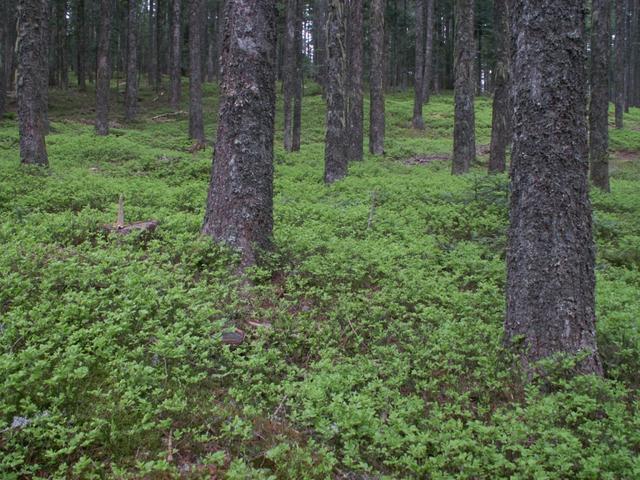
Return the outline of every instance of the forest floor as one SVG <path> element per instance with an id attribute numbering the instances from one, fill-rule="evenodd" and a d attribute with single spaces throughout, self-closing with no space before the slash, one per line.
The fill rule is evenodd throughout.
<path id="1" fill-rule="evenodd" d="M 277 116 L 274 249 L 263 266 L 251 272 L 253 286 L 247 291 L 232 274 L 238 257 L 199 236 L 213 150 L 190 153 L 186 114 L 171 115 L 164 97 L 143 89 L 139 123 L 124 125 L 118 105 L 111 136 L 102 138 L 93 135 L 93 93 L 51 91 L 52 132 L 47 138 L 51 170 L 20 168 L 15 114 L 0 121 L 0 477 L 5 478 L 196 478 L 269 479 L 478 478 L 553 479 L 640 478 L 640 110 L 630 110 L 624 131 L 611 130 L 612 193 L 592 192 L 597 253 L 598 340 L 607 378 L 572 377 L 570 360 L 547 364 L 548 376 L 527 386 L 502 343 L 508 179 L 485 174 L 490 131 L 491 100 L 477 99 L 478 162 L 468 176 L 452 177 L 447 159 L 452 148 L 453 96 L 436 96 L 425 108 L 426 132 L 411 130 L 412 97 L 409 92 L 388 95 L 386 156 L 352 164 L 347 178 L 328 187 L 323 184 L 324 105 L 314 85 L 304 95 L 302 149 L 298 154 L 283 152 L 281 102 Z M 103 225 L 115 222 L 119 194 L 126 196 L 126 221 L 158 220 L 155 232 L 130 236 L 105 235 Z M 208 84 L 205 103 L 206 131 L 215 136 L 216 90 Z M 238 327 L 247 334 L 241 346 L 222 345 L 221 334 Z"/>

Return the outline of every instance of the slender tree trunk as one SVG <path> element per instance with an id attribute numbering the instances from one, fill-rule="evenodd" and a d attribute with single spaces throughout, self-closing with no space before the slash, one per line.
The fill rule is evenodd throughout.
<path id="1" fill-rule="evenodd" d="M 294 96 L 296 63 L 296 56 L 295 33 L 296 13 L 298 0 L 286 0 L 286 14 L 283 67 L 284 71 L 283 82 L 284 129 L 284 150 L 291 153 L 293 146 L 293 120 L 292 109 Z"/>
<path id="2" fill-rule="evenodd" d="M 431 83 L 433 79 L 433 44 L 434 22 L 434 0 L 426 0 L 426 10 L 425 14 L 426 18 L 426 33 L 425 54 L 424 67 L 422 97 L 423 104 L 428 103 L 431 93 Z"/>
<path id="3" fill-rule="evenodd" d="M 50 64 L 49 59 L 51 34 L 50 21 L 51 15 L 50 2 L 46 0 L 39 2 L 41 7 L 41 14 L 44 21 L 40 30 L 41 40 L 41 55 L 39 59 L 39 64 L 40 74 L 38 78 L 40 82 L 39 86 L 38 95 L 39 108 L 42 116 L 43 133 L 46 135 L 50 132 L 50 126 L 48 113 L 49 83 L 49 74 Z M 16 56 L 17 63 L 19 63 L 19 57 Z M 16 42 L 20 39 L 16 38 Z M 18 89 L 16 85 L 16 92 Z"/>
<path id="4" fill-rule="evenodd" d="M 588 167 L 586 113 L 586 52 L 584 36 L 584 5 L 582 0 L 545 0 L 539 3 L 528 0 L 514 0 L 514 36 L 518 39 L 513 72 L 515 112 L 513 155 L 511 169 L 510 227 L 507 254 L 507 307 L 505 330 L 507 343 L 520 342 L 523 365 L 530 371 L 537 360 L 561 354 L 573 355 L 584 352 L 586 356 L 578 365 L 578 372 L 602 374 L 596 347 L 594 253 L 587 175 Z"/>
<path id="5" fill-rule="evenodd" d="M 203 230 L 205 234 L 212 236 L 214 240 L 225 243 L 241 252 L 243 267 L 254 264 L 261 250 L 270 248 L 273 224 L 273 153 L 275 101 L 276 0 L 228 0 L 226 7 L 226 21 L 224 39 L 220 110 L 216 146 Z"/>
<path id="6" fill-rule="evenodd" d="M 78 0 L 76 5 L 77 9 L 76 41 L 77 47 L 77 79 L 79 91 L 86 91 L 86 42 L 85 7 L 85 0 Z"/>
<path id="7" fill-rule="evenodd" d="M 149 0 L 149 16 L 148 20 L 149 40 L 148 79 L 148 86 L 154 88 L 156 83 L 158 65 L 157 60 L 158 36 L 156 28 L 155 16 L 157 11 L 157 1 Z"/>
<path id="8" fill-rule="evenodd" d="M 207 82 L 213 83 L 217 76 L 218 66 L 217 40 L 218 30 L 220 28 L 220 24 L 216 8 L 210 8 L 210 19 L 208 24 L 209 32 L 207 46 Z"/>
<path id="9" fill-rule="evenodd" d="M 363 0 L 349 0 L 349 8 L 347 50 L 348 59 L 347 64 L 348 71 L 347 82 L 348 90 L 347 125 L 348 135 L 346 136 L 348 152 L 348 159 L 352 161 L 361 161 L 363 157 L 363 118 L 364 114 L 363 99 L 363 39 L 364 35 L 363 18 Z"/>
<path id="10" fill-rule="evenodd" d="M 304 75 L 303 74 L 303 52 L 302 35 L 304 8 L 304 0 L 297 0 L 296 19 L 294 39 L 295 49 L 295 73 L 294 96 L 293 116 L 292 147 L 292 151 L 299 151 L 301 144 L 301 125 L 302 103 Z"/>
<path id="11" fill-rule="evenodd" d="M 591 48 L 591 96 L 589 122 L 590 132 L 590 151 L 591 179 L 595 185 L 605 191 L 609 192 L 608 135 L 609 79 L 610 33 L 610 12 L 611 4 L 609 0 L 593 0 L 592 9 Z"/>
<path id="12" fill-rule="evenodd" d="M 111 4 L 111 0 L 100 0 L 100 11 L 98 35 L 97 69 L 96 82 L 96 124 L 95 126 L 97 135 L 109 135 L 109 101 L 111 74 L 110 47 L 112 10 Z"/>
<path id="13" fill-rule="evenodd" d="M 170 89 L 170 106 L 176 110 L 179 109 L 181 97 L 181 9 L 181 0 L 171 0 L 172 4 L 171 21 L 171 53 L 170 80 L 171 84 Z"/>
<path id="14" fill-rule="evenodd" d="M 618 130 L 623 128 L 624 100 L 624 78 L 625 64 L 624 60 L 625 54 L 624 36 L 626 11 L 625 8 L 626 0 L 616 0 L 616 28 L 615 43 L 614 47 L 615 51 L 615 66 L 614 71 L 615 93 L 615 126 Z"/>
<path id="15" fill-rule="evenodd" d="M 422 96 L 423 90 L 424 63 L 425 57 L 424 52 L 425 48 L 425 14 L 426 0 L 416 0 L 416 11 L 415 16 L 416 20 L 415 35 L 416 33 L 415 46 L 414 90 L 414 105 L 412 123 L 413 128 L 421 130 L 425 128 L 422 114 L 423 100 Z"/>
<path id="16" fill-rule="evenodd" d="M 202 54 L 201 50 L 203 43 L 203 32 L 205 25 L 205 5 L 204 0 L 189 0 L 189 48 L 190 62 L 189 83 L 190 99 L 189 122 L 189 130 L 190 138 L 204 145 L 205 141 L 202 100 L 203 96 L 202 89 Z"/>
<path id="17" fill-rule="evenodd" d="M 384 59 L 384 34 L 385 12 L 385 0 L 372 0 L 371 9 L 371 58 L 370 81 L 370 108 L 369 149 L 372 154 L 377 155 L 384 155 L 385 122 L 384 85 L 384 74 L 385 70 Z"/>
<path id="18" fill-rule="evenodd" d="M 315 34 L 314 55 L 314 62 L 316 66 L 316 80 L 321 86 L 323 90 L 323 95 L 326 84 L 327 70 L 327 54 L 326 50 L 327 42 L 327 11 L 328 7 L 327 0 L 315 0 L 314 7 L 314 28 Z"/>
<path id="19" fill-rule="evenodd" d="M 2 60 L 0 71 L 0 119 L 4 116 L 6 105 L 6 94 L 11 86 L 13 75 L 13 71 L 15 67 L 14 56 L 16 37 L 16 5 L 12 2 L 4 0 L 2 4 L 2 8 L 0 22 L 2 33 L 0 43 L 0 53 Z"/>
<path id="20" fill-rule="evenodd" d="M 327 101 L 325 151 L 325 163 L 324 182 L 329 184 L 346 176 L 348 165 L 348 152 L 346 136 L 347 115 L 346 106 L 346 28 L 345 4 L 344 0 L 329 0 L 328 7 L 327 30 L 327 72 L 326 93 Z"/>
<path id="21" fill-rule="evenodd" d="M 510 88 L 511 38 L 509 26 L 509 0 L 494 0 L 493 19 L 493 25 L 496 61 L 494 66 L 493 81 L 494 92 L 492 124 L 492 132 L 489 163 L 488 169 L 490 173 L 500 173 L 505 171 L 506 165 L 506 151 L 511 139 L 512 110 L 511 105 Z"/>
<path id="22" fill-rule="evenodd" d="M 475 158 L 475 118 L 474 103 L 475 83 L 474 68 L 475 60 L 474 23 L 474 10 L 475 6 L 473 0 L 455 0 L 455 13 L 456 21 L 454 65 L 455 87 L 454 145 L 452 174 L 462 174 L 467 172 Z"/>
<path id="23" fill-rule="evenodd" d="M 137 114 L 138 86 L 138 69 L 137 58 L 138 36 L 138 30 L 139 0 L 128 0 L 127 27 L 127 73 L 125 97 L 125 120 L 128 122 L 134 121 Z"/>
<path id="24" fill-rule="evenodd" d="M 163 32 L 164 20 L 166 16 L 165 11 L 163 8 L 163 4 L 165 4 L 165 0 L 156 0 L 156 25 L 154 31 L 154 35 L 156 39 L 156 63 L 157 67 L 155 81 L 155 91 L 160 91 L 162 84 L 162 74 L 165 70 L 166 66 L 166 62 L 164 60 L 165 45 Z"/>
<path id="25" fill-rule="evenodd" d="M 48 159 L 45 142 L 45 129 L 40 89 L 46 82 L 40 77 L 44 73 L 41 67 L 42 58 L 45 54 L 42 31 L 47 20 L 44 16 L 43 0 L 18 0 L 18 72 L 17 91 L 20 143 L 20 153 L 21 163 L 35 165 L 48 166 Z"/>

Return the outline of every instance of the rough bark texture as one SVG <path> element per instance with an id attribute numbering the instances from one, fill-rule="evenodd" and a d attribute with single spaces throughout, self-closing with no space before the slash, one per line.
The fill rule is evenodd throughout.
<path id="1" fill-rule="evenodd" d="M 510 87 L 509 82 L 510 78 L 511 38 L 509 26 L 509 0 L 494 0 L 493 19 L 494 43 L 496 61 L 493 74 L 494 98 L 493 97 L 492 130 L 489 164 L 488 169 L 490 173 L 500 173 L 505 171 L 506 165 L 506 150 L 511 140 L 511 132 L 512 115 Z"/>
<path id="2" fill-rule="evenodd" d="M 456 27 L 454 53 L 455 60 L 454 69 L 455 83 L 454 88 L 455 92 L 454 141 L 452 174 L 466 174 L 475 158 L 475 115 L 474 108 L 475 82 L 474 70 L 475 58 L 474 25 L 474 0 L 456 0 L 455 9 Z"/>
<path id="3" fill-rule="evenodd" d="M 625 51 L 624 33 L 625 29 L 625 0 L 616 0 L 616 31 L 614 48 L 615 56 L 614 81 L 615 103 L 615 126 L 618 130 L 623 128 L 623 120 L 625 97 L 624 81 Z"/>
<path id="4" fill-rule="evenodd" d="M 76 9 L 77 20 L 76 29 L 77 57 L 77 76 L 78 88 L 81 92 L 86 90 L 86 38 L 85 15 L 85 0 L 77 0 Z"/>
<path id="5" fill-rule="evenodd" d="M 584 37 L 584 10 L 582 0 L 516 0 L 513 5 L 514 33 L 517 42 L 513 70 L 514 96 L 514 143 L 511 168 L 510 228 L 507 255 L 507 309 L 505 323 L 506 342 L 510 344 L 518 343 L 525 368 L 532 372 L 532 362 L 559 354 L 575 354 L 583 352 L 587 357 L 577 365 L 580 372 L 601 374 L 602 370 L 597 352 L 596 341 L 594 300 L 594 250 L 587 176 L 588 169 L 586 115 L 586 51 Z"/>
<path id="6" fill-rule="evenodd" d="M 181 0 L 171 0 L 172 9 L 171 14 L 171 29 L 170 82 L 170 106 L 176 110 L 180 107 L 181 93 Z"/>
<path id="7" fill-rule="evenodd" d="M 423 80 L 422 98 L 423 104 L 428 103 L 431 93 L 431 84 L 433 76 L 433 39 L 435 15 L 434 14 L 434 0 L 426 0 L 425 9 L 426 24 L 425 25 L 426 32 L 424 69 Z"/>
<path id="8" fill-rule="evenodd" d="M 273 223 L 273 149 L 275 106 L 275 81 L 276 15 L 275 0 L 228 0 L 225 10 L 226 20 L 222 56 L 222 71 L 221 94 L 217 140 L 203 229 L 203 233 L 212 236 L 216 241 L 225 243 L 241 251 L 243 267 L 255 263 L 260 250 L 270 248 Z"/>
<path id="9" fill-rule="evenodd" d="M 139 0 L 128 0 L 127 25 L 127 72 L 125 98 L 125 120 L 129 122 L 134 120 L 137 114 L 138 90 L 138 64 L 137 60 L 138 44 L 138 27 L 139 5 Z"/>
<path id="10" fill-rule="evenodd" d="M 284 149 L 288 152 L 292 152 L 293 136 L 293 113 L 292 108 L 293 104 L 295 83 L 296 61 L 295 57 L 296 53 L 295 35 L 296 12 L 298 0 L 286 0 L 286 16 L 284 46 L 284 61 L 283 94 L 284 118 Z"/>
<path id="11" fill-rule="evenodd" d="M 316 81 L 320 84 L 323 89 L 323 93 L 326 86 L 327 68 L 327 54 L 326 50 L 327 44 L 327 32 L 326 28 L 328 4 L 326 0 L 315 0 L 314 3 L 314 64 L 316 68 Z"/>
<path id="12" fill-rule="evenodd" d="M 301 117 L 302 111 L 303 79 L 303 51 L 302 36 L 304 0 L 297 0 L 295 32 L 294 37 L 294 42 L 296 46 L 295 55 L 295 72 L 294 95 L 293 120 L 292 143 L 292 151 L 299 151 L 301 144 Z"/>
<path id="13" fill-rule="evenodd" d="M 414 105 L 412 123 L 413 128 L 422 130 L 425 127 L 422 113 L 423 101 L 422 95 L 423 91 L 424 60 L 425 34 L 424 28 L 425 26 L 425 6 L 426 0 L 416 0 L 416 6 L 415 17 L 416 25 L 415 32 L 416 36 L 415 43 L 415 56 L 414 79 Z"/>
<path id="14" fill-rule="evenodd" d="M 384 26 L 385 0 L 372 0 L 370 21 L 371 25 L 371 57 L 370 80 L 370 114 L 369 147 L 370 152 L 375 155 L 384 155 L 385 119 L 384 88 L 384 74 L 385 70 L 384 59 Z"/>
<path id="15" fill-rule="evenodd" d="M 325 161 L 324 183 L 331 183 L 346 176 L 348 165 L 348 151 L 346 137 L 346 124 L 347 120 L 346 103 L 346 30 L 345 5 L 344 0 L 329 0 L 327 20 L 327 63 L 326 96 L 327 105 L 326 118 Z"/>
<path id="16" fill-rule="evenodd" d="M 96 82 L 96 124 L 95 126 L 97 135 L 109 135 L 109 99 L 111 72 L 110 52 L 111 22 L 112 15 L 111 0 L 100 0 L 100 13 L 98 35 L 97 69 Z"/>
<path id="17" fill-rule="evenodd" d="M 16 34 L 16 4 L 8 0 L 3 0 L 1 4 L 2 7 L 0 21 L 0 54 L 1 59 L 0 70 L 0 119 L 4 116 L 6 105 L 6 91 L 10 88 L 13 75 L 13 70 L 15 66 L 14 57 Z"/>
<path id="18" fill-rule="evenodd" d="M 44 83 L 41 76 L 44 72 L 41 67 L 41 58 L 44 46 L 42 30 L 46 21 L 43 4 L 46 0 L 19 0 L 18 5 L 18 41 L 17 45 L 18 63 L 17 95 L 18 105 L 20 143 L 20 156 L 22 164 L 28 164 L 48 166 L 48 158 L 46 150 L 44 122 L 40 89 Z"/>
<path id="19" fill-rule="evenodd" d="M 189 0 L 189 53 L 190 61 L 189 84 L 190 99 L 189 120 L 189 132 L 190 138 L 195 140 L 199 143 L 204 144 L 205 140 L 202 101 L 203 97 L 202 86 L 202 51 L 205 16 L 206 13 L 204 0 Z"/>
<path id="20" fill-rule="evenodd" d="M 609 191 L 608 138 L 609 77 L 610 39 L 610 13 L 611 5 L 609 0 L 593 0 L 592 7 L 591 54 L 591 96 L 589 122 L 590 132 L 589 136 L 591 179 L 595 185 L 605 191 Z"/>
<path id="21" fill-rule="evenodd" d="M 363 23 L 363 0 L 349 0 L 348 37 L 347 83 L 348 87 L 347 127 L 348 133 L 347 137 L 348 159 L 352 161 L 361 161 L 363 157 L 363 118 L 364 114 L 363 99 L 363 40 L 364 36 Z"/>

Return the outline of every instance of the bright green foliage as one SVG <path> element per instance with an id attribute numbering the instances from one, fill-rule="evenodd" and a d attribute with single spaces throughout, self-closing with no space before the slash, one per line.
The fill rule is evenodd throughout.
<path id="1" fill-rule="evenodd" d="M 149 92 L 144 92 L 142 121 L 130 129 L 114 128 L 110 137 L 96 137 L 80 111 L 92 98 L 53 91 L 53 132 L 48 138 L 51 171 L 19 167 L 15 119 L 4 119 L 0 129 L 0 478 L 161 478 L 322 479 L 352 472 L 398 478 L 622 479 L 640 477 L 640 296 L 640 163 L 627 157 L 613 163 L 612 194 L 593 191 L 598 259 L 598 338 L 607 378 L 571 377 L 570 362 L 549 365 L 550 377 L 527 386 L 502 343 L 508 184 L 506 176 L 487 177 L 482 164 L 466 177 L 452 177 L 445 161 L 432 159 L 427 165 L 405 165 L 406 158 L 445 155 L 451 151 L 452 97 L 436 95 L 425 109 L 426 132 L 411 131 L 412 96 L 406 93 L 387 98 L 387 157 L 353 164 L 346 179 L 326 188 L 323 183 L 323 101 L 317 94 L 304 97 L 302 152 L 285 155 L 276 139 L 275 249 L 265 265 L 253 272 L 253 287 L 242 287 L 233 275 L 237 257 L 200 236 L 212 151 L 188 154 L 186 118 L 150 118 L 164 112 Z M 119 237 L 103 233 L 102 225 L 115 222 L 118 194 L 125 194 L 127 221 L 155 219 L 161 223 L 154 234 Z M 632 109 L 623 132 L 612 132 L 612 147 L 639 151 L 640 112 Z M 489 144 L 491 103 L 478 98 L 478 143 Z M 235 349 L 221 344 L 220 335 L 235 324 L 247 332 L 245 343 Z M 215 132 L 215 90 L 206 91 L 207 132 Z"/>

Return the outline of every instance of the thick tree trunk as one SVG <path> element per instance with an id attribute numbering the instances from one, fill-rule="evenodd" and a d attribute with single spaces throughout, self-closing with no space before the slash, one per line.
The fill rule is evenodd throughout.
<path id="1" fill-rule="evenodd" d="M 560 354 L 572 355 L 582 353 L 587 356 L 578 364 L 578 372 L 602 374 L 602 368 L 598 357 L 596 343 L 594 285 L 594 250 L 587 176 L 588 168 L 586 114 L 586 51 L 584 37 L 584 5 L 582 0 L 515 0 L 512 15 L 514 19 L 514 34 L 518 41 L 513 70 L 514 96 L 514 143 L 511 170 L 510 228 L 507 255 L 507 309 L 505 323 L 506 342 L 510 344 L 518 343 L 524 366 L 532 373 L 533 362 Z"/>
<path id="2" fill-rule="evenodd" d="M 346 28 L 345 4 L 344 0 L 329 0 L 327 20 L 327 67 L 326 90 L 327 105 L 326 116 L 325 163 L 324 181 L 329 184 L 346 176 L 348 165 L 348 152 L 346 136 L 347 115 L 346 106 Z"/>
<path id="3" fill-rule="evenodd" d="M 348 57 L 347 66 L 348 70 L 347 77 L 348 94 L 347 119 L 347 125 L 348 135 L 346 135 L 348 159 L 352 161 L 361 161 L 363 157 L 363 118 L 364 114 L 363 99 L 363 39 L 364 35 L 363 18 L 363 0 L 349 0 L 349 8 L 347 50 Z"/>
<path id="4" fill-rule="evenodd" d="M 19 0 L 18 5 L 18 41 L 17 45 L 18 61 L 18 69 L 17 92 L 20 140 L 20 156 L 22 164 L 28 164 L 48 166 L 48 159 L 45 142 L 45 130 L 42 99 L 40 90 L 47 82 L 41 78 L 44 72 L 42 68 L 42 58 L 45 54 L 42 31 L 47 20 L 44 15 L 45 11 L 43 4 L 46 0 Z"/>
<path id="5" fill-rule="evenodd" d="M 95 126 L 97 135 L 109 135 L 109 101 L 111 72 L 110 49 L 111 25 L 112 11 L 111 0 L 100 0 L 100 11 L 98 35 L 97 69 L 96 82 L 96 124 Z"/>
<path id="6" fill-rule="evenodd" d="M 591 50 L 591 96 L 589 121 L 590 133 L 589 138 L 591 174 L 591 179 L 595 185 L 605 191 L 609 192 L 608 135 L 609 79 L 610 36 L 610 13 L 611 5 L 609 0 L 593 0 L 592 9 Z"/>
<path id="7" fill-rule="evenodd" d="M 623 128 L 624 101 L 625 97 L 624 79 L 625 63 L 624 59 L 625 55 L 625 46 L 624 38 L 626 9 L 625 11 L 626 0 L 616 0 L 616 31 L 614 48 L 615 54 L 614 82 L 615 100 L 615 126 L 618 130 Z"/>
<path id="8" fill-rule="evenodd" d="M 384 85 L 384 74 L 385 70 L 384 53 L 384 33 L 385 11 L 385 0 L 372 0 L 370 17 L 371 29 L 371 57 L 370 80 L 370 117 L 369 140 L 369 149 L 372 154 L 377 155 L 384 155 L 385 122 Z"/>
<path id="9" fill-rule="evenodd" d="M 304 75 L 303 74 L 303 50 L 302 35 L 304 8 L 304 0 L 297 0 L 296 19 L 294 39 L 295 46 L 295 72 L 294 95 L 293 118 L 292 141 L 292 151 L 299 151 L 301 144 L 301 125 L 302 103 Z"/>
<path id="10" fill-rule="evenodd" d="M 284 68 L 283 85 L 284 127 L 284 149 L 288 152 L 292 152 L 293 138 L 293 119 L 292 110 L 294 97 L 296 62 L 295 27 L 296 19 L 296 13 L 298 0 L 286 0 L 286 17 L 285 28 L 283 70 Z"/>
<path id="11" fill-rule="evenodd" d="M 189 132 L 190 138 L 196 140 L 198 143 L 205 144 L 205 139 L 203 119 L 202 92 L 202 56 L 203 34 L 206 10 L 204 0 L 189 0 L 189 50 L 190 62 L 189 83 L 190 99 L 189 122 Z"/>
<path id="12" fill-rule="evenodd" d="M 475 158 L 475 118 L 474 103 L 475 85 L 474 66 L 475 62 L 474 21 L 474 10 L 475 6 L 473 0 L 456 0 L 455 5 L 456 28 L 455 37 L 454 69 L 455 83 L 454 146 L 452 172 L 454 174 L 462 174 L 467 172 Z"/>
<path id="13" fill-rule="evenodd" d="M 79 91 L 86 91 L 86 42 L 85 7 L 85 0 L 77 0 L 77 26 L 76 34 L 77 52 L 77 79 Z"/>
<path id="14" fill-rule="evenodd" d="M 172 9 L 171 12 L 171 52 L 170 59 L 171 63 L 170 68 L 170 106 L 176 110 L 179 109 L 181 98 L 181 9 L 181 0 L 171 0 Z"/>
<path id="15" fill-rule="evenodd" d="M 494 0 L 493 19 L 493 25 L 496 63 L 494 67 L 493 82 L 494 91 L 492 125 L 492 132 L 489 163 L 488 169 L 489 173 L 500 173 L 505 171 L 506 165 L 506 150 L 511 140 L 511 134 L 512 114 L 510 88 L 511 38 L 509 26 L 509 0 Z"/>
<path id="16" fill-rule="evenodd" d="M 203 228 L 203 233 L 240 251 L 242 255 L 242 267 L 254 264 L 261 250 L 270 248 L 273 223 L 273 149 L 275 106 L 275 81 L 276 15 L 275 0 L 227 0 L 226 19 L 222 56 L 222 71 L 221 94 L 217 139 L 211 179 Z"/>
<path id="17" fill-rule="evenodd" d="M 416 0 L 416 4 L 415 19 L 416 23 L 415 32 L 415 56 L 414 79 L 414 105 L 412 123 L 413 128 L 422 130 L 425 126 L 422 114 L 423 100 L 422 96 L 423 92 L 424 61 L 425 59 L 424 53 L 425 41 L 425 14 L 426 0 Z"/>
<path id="18" fill-rule="evenodd" d="M 138 88 L 138 65 L 137 61 L 138 39 L 138 28 L 139 0 L 128 0 L 127 27 L 127 72 L 125 98 L 125 120 L 128 122 L 135 120 L 137 114 Z"/>
<path id="19" fill-rule="evenodd" d="M 428 103 L 431 93 L 431 83 L 433 79 L 433 44 L 434 22 L 434 0 L 426 0 L 425 8 L 426 24 L 425 26 L 426 30 L 425 55 L 424 66 L 422 97 L 423 104 Z"/>

